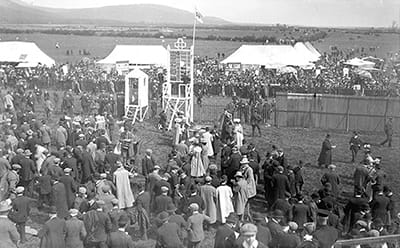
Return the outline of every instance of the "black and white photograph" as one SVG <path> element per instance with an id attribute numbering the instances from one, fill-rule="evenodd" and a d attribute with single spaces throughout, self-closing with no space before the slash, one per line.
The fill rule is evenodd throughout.
<path id="1" fill-rule="evenodd" d="M 400 0 L 81 0 L 0 0 L 0 248 L 400 248 L 400 120 Z"/>

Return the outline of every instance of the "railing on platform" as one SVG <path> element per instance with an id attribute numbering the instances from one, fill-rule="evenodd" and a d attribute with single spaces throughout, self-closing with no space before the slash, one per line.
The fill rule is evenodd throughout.
<path id="1" fill-rule="evenodd" d="M 399 248 L 400 246 L 400 235 L 388 235 L 386 236 L 372 237 L 362 238 L 356 239 L 342 240 L 337 241 L 334 245 L 334 248 L 340 248 L 353 247 L 367 245 L 370 247 L 375 247 L 371 245 L 383 245 L 385 242 L 387 245 L 387 247 Z"/>

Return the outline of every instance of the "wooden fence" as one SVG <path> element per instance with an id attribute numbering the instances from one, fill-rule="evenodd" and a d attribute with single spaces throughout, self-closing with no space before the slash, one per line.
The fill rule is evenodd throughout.
<path id="1" fill-rule="evenodd" d="M 383 131 L 386 118 L 393 117 L 393 123 L 394 131 L 397 131 L 396 127 L 400 125 L 400 98 L 366 97 L 351 96 L 311 94 L 277 93 L 276 98 L 276 106 L 274 120 L 275 126 L 292 127 L 319 128 L 325 129 L 352 130 L 373 131 L 371 132 Z"/>
<path id="2" fill-rule="evenodd" d="M 400 235 L 388 235 L 386 236 L 372 237 L 356 239 L 345 240 L 341 240 L 337 241 L 334 245 L 334 248 L 347 248 L 360 246 L 363 247 L 362 245 L 368 245 L 368 247 L 382 247 L 382 244 L 386 243 L 388 248 L 389 247 L 399 248 Z"/>

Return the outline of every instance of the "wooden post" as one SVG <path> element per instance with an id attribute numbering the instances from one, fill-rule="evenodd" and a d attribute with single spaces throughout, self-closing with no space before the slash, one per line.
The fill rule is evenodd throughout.
<path id="1" fill-rule="evenodd" d="M 346 132 L 349 132 L 350 120 L 350 106 L 351 98 L 349 97 L 347 101 L 346 119 Z"/>

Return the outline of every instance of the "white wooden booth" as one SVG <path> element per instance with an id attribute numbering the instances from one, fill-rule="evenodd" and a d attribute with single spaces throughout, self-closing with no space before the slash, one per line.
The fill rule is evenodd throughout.
<path id="1" fill-rule="evenodd" d="M 148 75 L 141 70 L 137 68 L 134 69 L 125 76 L 125 115 L 128 119 L 132 119 L 132 124 L 137 120 L 141 122 L 144 120 L 146 115 L 148 111 L 149 101 L 149 79 Z"/>

